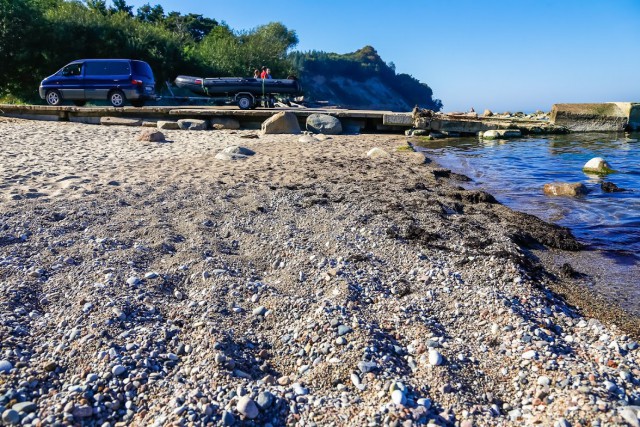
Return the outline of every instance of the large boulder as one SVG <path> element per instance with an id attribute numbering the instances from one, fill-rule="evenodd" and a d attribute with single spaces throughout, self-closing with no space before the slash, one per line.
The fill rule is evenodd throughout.
<path id="1" fill-rule="evenodd" d="M 207 130 L 207 121 L 198 119 L 181 119 L 177 122 L 180 129 L 185 130 Z"/>
<path id="2" fill-rule="evenodd" d="M 575 197 L 585 195 L 588 191 L 584 184 L 580 183 L 549 183 L 544 185 L 543 190 L 545 194 L 555 196 L 566 196 Z"/>
<path id="3" fill-rule="evenodd" d="M 502 130 L 488 130 L 482 133 L 481 136 L 484 139 L 489 139 L 487 140 L 496 139 L 500 139 L 517 138 L 522 136 L 521 130 L 515 129 L 504 129 Z"/>
<path id="4" fill-rule="evenodd" d="M 261 134 L 300 134 L 301 130 L 296 115 L 290 112 L 286 112 L 282 111 L 272 116 L 261 124 Z"/>
<path id="5" fill-rule="evenodd" d="M 331 135 L 341 134 L 343 130 L 340 120 L 337 118 L 329 115 L 323 114 L 311 114 L 306 121 L 306 129 L 312 132 L 317 133 L 321 133 Z"/>
<path id="6" fill-rule="evenodd" d="M 612 173 L 615 171 L 611 167 L 606 160 L 600 157 L 596 157 L 589 160 L 583 167 L 583 172 L 588 173 L 602 175 Z"/>
<path id="7" fill-rule="evenodd" d="M 240 124 L 238 120 L 230 117 L 214 117 L 210 119 L 212 129 L 220 130 L 227 129 L 232 130 L 236 130 L 240 129 Z"/>

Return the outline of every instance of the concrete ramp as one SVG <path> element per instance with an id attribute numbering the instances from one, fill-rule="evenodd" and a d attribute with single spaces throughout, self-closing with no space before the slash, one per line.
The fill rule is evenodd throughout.
<path id="1" fill-rule="evenodd" d="M 574 132 L 605 131 L 610 131 L 621 132 L 628 129 L 636 129 L 640 128 L 640 103 L 608 102 L 610 103 L 563 104 L 554 104 L 552 108 L 550 119 L 554 125 L 563 126 Z"/>

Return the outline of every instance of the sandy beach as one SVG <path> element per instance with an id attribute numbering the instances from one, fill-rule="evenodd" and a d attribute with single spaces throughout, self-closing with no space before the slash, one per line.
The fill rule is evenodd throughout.
<path id="1" fill-rule="evenodd" d="M 235 425 L 375 426 L 380 425 L 497 426 L 583 426 L 638 425 L 640 378 L 637 320 L 626 318 L 572 283 L 571 271 L 554 271 L 530 257 L 531 251 L 571 251 L 580 247 L 567 230 L 499 205 L 490 194 L 460 188 L 464 179 L 406 149 L 407 137 L 387 134 L 341 135 L 310 143 L 299 142 L 300 135 L 263 135 L 255 131 L 164 131 L 167 143 L 136 141 L 143 128 L 0 119 L 0 413 L 18 417 L 22 425 L 166 426 Z M 221 161 L 214 156 L 228 145 L 241 145 L 256 152 L 245 160 Z M 365 154 L 376 146 L 390 154 L 372 159 Z"/>

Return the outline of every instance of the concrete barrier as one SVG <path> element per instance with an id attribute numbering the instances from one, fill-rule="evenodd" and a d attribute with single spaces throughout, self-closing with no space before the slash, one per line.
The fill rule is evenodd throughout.
<path id="1" fill-rule="evenodd" d="M 612 131 L 619 132 L 629 129 L 638 129 L 640 126 L 640 104 L 634 103 L 608 102 L 608 103 L 568 104 L 554 104 L 552 108 L 550 119 L 553 124 L 566 127 L 571 131 L 577 132 L 600 131 Z"/>

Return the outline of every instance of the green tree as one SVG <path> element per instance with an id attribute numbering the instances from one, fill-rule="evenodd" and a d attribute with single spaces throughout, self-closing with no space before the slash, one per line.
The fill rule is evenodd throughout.
<path id="1" fill-rule="evenodd" d="M 126 14 L 132 17 L 133 15 L 133 6 L 131 6 L 127 5 L 126 0 L 113 0 L 113 4 L 114 6 L 109 10 L 113 13 L 117 13 L 121 12 Z"/>
<path id="2" fill-rule="evenodd" d="M 163 7 L 159 4 L 152 7 L 149 3 L 148 3 L 138 8 L 136 17 L 139 21 L 143 22 L 152 23 L 159 23 L 163 21 L 165 17 Z"/>

